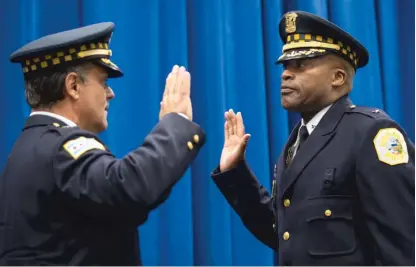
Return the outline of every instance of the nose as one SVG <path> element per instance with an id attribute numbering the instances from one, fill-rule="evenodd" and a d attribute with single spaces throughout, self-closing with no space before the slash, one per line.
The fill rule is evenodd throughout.
<path id="1" fill-rule="evenodd" d="M 281 77 L 283 81 L 292 80 L 294 79 L 295 75 L 295 74 L 287 69 L 285 69 L 282 74 Z"/>
<path id="2" fill-rule="evenodd" d="M 111 87 L 108 86 L 106 91 L 107 99 L 111 100 L 111 99 L 115 98 L 115 94 Z"/>

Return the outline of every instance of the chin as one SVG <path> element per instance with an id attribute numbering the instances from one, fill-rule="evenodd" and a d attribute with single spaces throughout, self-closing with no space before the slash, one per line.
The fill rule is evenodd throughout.
<path id="1" fill-rule="evenodd" d="M 106 119 L 100 126 L 100 132 L 107 130 L 108 127 L 108 123 Z"/>
<path id="2" fill-rule="evenodd" d="M 93 129 L 90 129 L 90 131 L 96 134 L 98 134 L 106 130 L 108 126 L 108 125 L 107 121 L 99 123 L 98 123 L 94 125 L 95 126 L 91 128 Z"/>
<path id="3" fill-rule="evenodd" d="M 292 112 L 299 112 L 299 105 L 297 103 L 293 103 L 288 101 L 284 101 L 282 98 L 281 102 L 281 106 L 286 110 Z"/>

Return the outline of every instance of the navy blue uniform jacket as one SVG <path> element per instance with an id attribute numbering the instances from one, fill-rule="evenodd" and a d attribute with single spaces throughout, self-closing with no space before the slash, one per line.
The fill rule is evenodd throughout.
<path id="1" fill-rule="evenodd" d="M 66 127 L 63 122 L 48 116 L 34 115 L 28 118 L 23 131 L 14 146 L 0 179 L 0 265 L 141 265 L 137 232 L 137 227 L 145 222 L 150 211 L 155 208 L 167 198 L 172 187 L 182 177 L 204 143 L 205 135 L 199 126 L 177 114 L 168 114 L 160 121 L 146 138 L 141 146 L 126 155 L 121 159 L 117 159 L 95 134 L 73 127 Z"/>
<path id="2" fill-rule="evenodd" d="M 380 110 L 353 106 L 348 97 L 344 97 L 331 107 L 297 153 L 290 165 L 286 163 L 288 147 L 296 140 L 299 123 L 294 129 L 276 164 L 275 177 L 277 184 L 276 195 L 270 194 L 258 181 L 250 170 L 246 161 L 241 162 L 236 168 L 222 173 L 216 168 L 211 176 L 232 207 L 239 215 L 246 227 L 262 242 L 278 252 L 278 262 L 282 265 L 411 265 L 415 264 L 414 221 L 415 212 L 414 185 L 415 174 L 414 159 L 414 146 L 401 127 Z"/>

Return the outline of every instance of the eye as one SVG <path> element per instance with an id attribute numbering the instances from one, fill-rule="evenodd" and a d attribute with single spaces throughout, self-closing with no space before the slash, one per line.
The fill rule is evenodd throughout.
<path id="1" fill-rule="evenodd" d="M 293 70 L 299 69 L 301 70 L 307 67 L 308 63 L 306 60 L 298 59 L 294 60 L 287 61 L 282 63 L 283 70 L 285 70 L 289 68 Z"/>
<path id="2" fill-rule="evenodd" d="M 296 62 L 296 67 L 300 69 L 302 69 L 306 67 L 307 65 L 305 61 L 306 60 L 299 60 L 297 61 Z"/>

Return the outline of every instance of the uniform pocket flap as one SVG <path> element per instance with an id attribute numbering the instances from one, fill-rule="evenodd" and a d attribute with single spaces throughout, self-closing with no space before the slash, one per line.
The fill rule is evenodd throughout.
<path id="1" fill-rule="evenodd" d="M 344 195 L 338 196 L 327 196 L 312 198 L 308 198 L 307 221 L 308 223 L 315 220 L 330 220 L 339 219 L 352 220 L 352 196 Z"/>
<path id="2" fill-rule="evenodd" d="M 312 198 L 308 199 L 308 206 L 306 220 L 307 220 L 308 252 L 311 256 L 327 256 L 344 255 L 353 253 L 356 250 L 354 225 L 352 219 L 352 196 L 325 196 L 323 197 Z"/>

